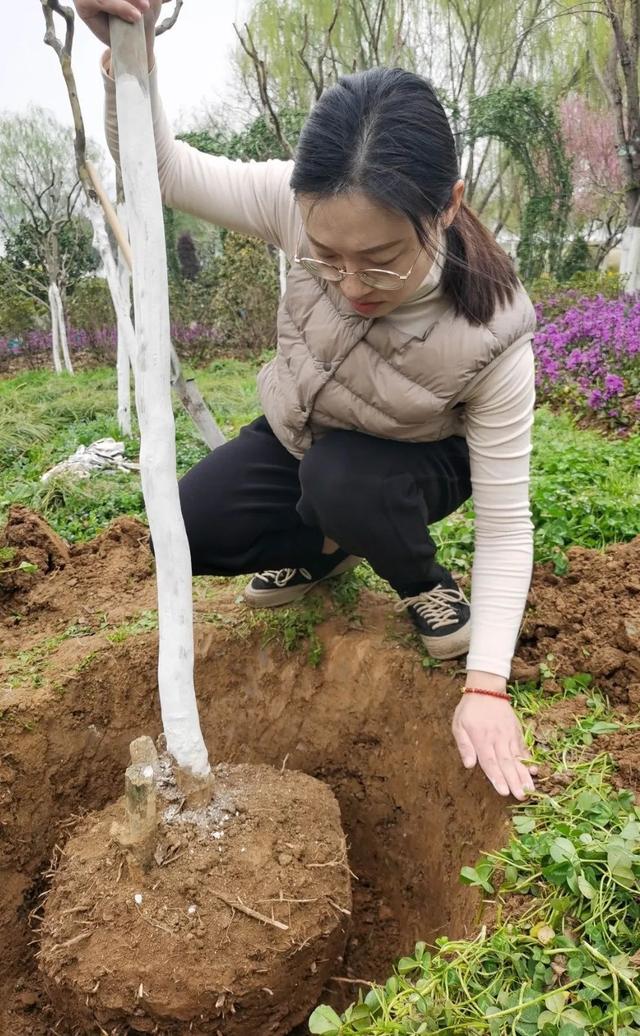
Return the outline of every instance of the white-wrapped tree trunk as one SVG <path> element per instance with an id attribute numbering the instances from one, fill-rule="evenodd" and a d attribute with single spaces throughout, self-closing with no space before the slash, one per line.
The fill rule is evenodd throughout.
<path id="1" fill-rule="evenodd" d="M 104 275 L 108 285 L 116 316 L 118 343 L 117 363 L 118 387 L 117 417 L 120 430 L 126 436 L 131 435 L 130 379 L 129 375 L 136 349 L 135 334 L 131 317 L 130 278 L 128 267 L 123 257 L 116 262 L 106 229 L 105 215 L 100 205 L 89 202 L 87 208 L 87 215 L 92 225 L 93 233 L 93 245 L 100 256 L 103 266 Z M 125 267 L 126 277 L 122 276 L 121 264 Z"/>
<path id="2" fill-rule="evenodd" d="M 57 304 L 53 290 L 53 285 L 50 284 L 48 290 L 48 296 L 50 312 L 52 341 L 52 356 L 55 372 L 62 373 L 62 362 L 59 331 L 59 323 L 57 311 Z"/>
<path id="3" fill-rule="evenodd" d="M 628 277 L 625 290 L 630 293 L 640 292 L 640 226 L 627 226 L 624 232 L 621 245 L 621 256 L 620 273 Z"/>
<path id="4" fill-rule="evenodd" d="M 146 49 L 143 24 L 133 26 L 111 17 L 110 26 L 117 101 L 121 165 L 133 258 L 133 287 L 137 350 L 135 365 L 135 396 L 141 436 L 140 462 L 143 491 L 156 558 L 159 624 L 159 686 L 163 724 L 168 749 L 180 769 L 207 786 L 210 775 L 208 756 L 200 728 L 193 678 L 193 632 L 191 567 L 189 547 L 180 507 L 176 474 L 175 435 L 170 383 L 170 329 L 165 241 L 148 84 Z"/>
<path id="5" fill-rule="evenodd" d="M 66 371 L 72 374 L 74 373 L 69 350 L 66 329 L 66 325 L 62 298 L 57 284 L 53 283 L 51 287 L 52 296 L 54 300 L 58 326 L 58 338 Z"/>
<path id="6" fill-rule="evenodd" d="M 117 317 L 117 418 L 120 431 L 127 436 L 131 435 L 131 374 L 130 349 L 127 343 L 132 330 L 130 313 L 131 297 L 131 277 L 129 269 L 122 252 L 118 249 L 116 268 L 120 295 L 126 306 L 126 312 L 118 312 Z M 126 206 L 122 202 L 117 209 L 119 220 L 126 232 L 127 225 Z"/>

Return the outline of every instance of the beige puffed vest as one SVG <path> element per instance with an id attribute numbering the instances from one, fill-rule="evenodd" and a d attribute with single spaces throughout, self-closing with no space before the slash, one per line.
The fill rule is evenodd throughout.
<path id="1" fill-rule="evenodd" d="M 506 351 L 528 346 L 537 322 L 533 305 L 521 285 L 511 306 L 497 309 L 489 325 L 473 326 L 462 317 L 454 315 L 452 302 L 441 294 L 427 301 L 423 334 L 406 334 L 384 319 L 365 319 L 355 313 L 336 285 L 321 282 L 295 263 L 288 274 L 286 290 L 278 311 L 278 354 L 261 370 L 258 379 L 260 399 L 271 428 L 290 453 L 300 458 L 316 438 L 331 428 L 355 430 L 379 437 L 414 442 L 439 440 L 452 435 L 465 435 L 464 399 Z"/>

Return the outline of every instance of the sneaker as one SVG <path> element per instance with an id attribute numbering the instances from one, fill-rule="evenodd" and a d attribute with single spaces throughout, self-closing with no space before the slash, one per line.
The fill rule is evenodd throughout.
<path id="1" fill-rule="evenodd" d="M 314 565 L 313 571 L 306 568 L 285 568 L 277 570 L 267 570 L 255 575 L 244 591 L 244 600 L 253 607 L 272 607 L 287 604 L 300 599 L 319 583 L 325 580 L 339 575 L 357 566 L 362 559 L 338 551 L 338 560 L 335 555 L 326 555 L 326 561 Z"/>
<path id="2" fill-rule="evenodd" d="M 396 606 L 396 611 L 407 609 L 422 641 L 432 658 L 442 660 L 452 659 L 468 652 L 471 632 L 470 604 L 463 592 L 451 577 L 451 585 L 440 583 L 432 589 L 411 597 L 402 598 Z"/>

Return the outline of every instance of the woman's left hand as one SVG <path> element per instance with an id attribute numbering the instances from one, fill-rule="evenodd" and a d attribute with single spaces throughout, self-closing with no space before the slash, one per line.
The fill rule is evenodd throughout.
<path id="1" fill-rule="evenodd" d="M 529 792 L 535 790 L 531 774 L 536 772 L 535 767 L 529 768 L 522 762 L 528 755 L 519 721 L 508 701 L 483 695 L 465 694 L 455 710 L 452 726 L 453 732 L 464 766 L 470 769 L 478 762 L 498 793 L 505 796 L 511 794 L 520 800 L 524 800 Z"/>

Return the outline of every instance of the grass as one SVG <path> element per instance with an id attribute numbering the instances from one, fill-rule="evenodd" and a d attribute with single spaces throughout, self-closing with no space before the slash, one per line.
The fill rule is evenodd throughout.
<path id="1" fill-rule="evenodd" d="M 424 942 L 396 962 L 394 973 L 383 986 L 375 984 L 340 1016 L 325 1004 L 312 1013 L 309 1032 L 335 1036 L 402 1036 L 406 1034 L 484 1034 L 488 1036 L 630 1036 L 640 1030 L 640 811 L 631 792 L 615 790 L 611 781 L 614 765 L 608 755 L 593 753 L 598 736 L 619 729 L 620 723 L 598 691 L 590 690 L 592 679 L 587 673 L 564 680 L 563 697 L 589 692 L 588 711 L 570 730 L 559 730 L 549 743 L 535 746 L 530 731 L 528 736 L 533 758 L 555 775 L 560 790 L 536 794 L 514 809 L 513 832 L 507 847 L 485 856 L 475 867 L 462 868 L 461 880 L 482 890 L 494 902 L 495 920 L 489 931 L 481 925 L 475 939 L 453 941 L 443 936 L 430 951 Z M 513 692 L 523 719 L 541 711 L 539 688 L 514 685 Z"/>
<path id="2" fill-rule="evenodd" d="M 12 503 L 22 503 L 41 513 L 59 533 L 72 543 L 92 538 L 118 516 L 125 514 L 144 519 L 144 506 L 138 474 L 131 473 L 95 474 L 88 480 L 60 476 L 43 483 L 39 479 L 45 471 L 74 452 L 77 447 L 104 437 L 121 438 L 115 418 L 115 375 L 109 368 L 55 376 L 47 372 L 26 372 L 10 379 L 0 380 L 0 453 L 4 460 L 0 472 L 0 520 Z M 217 362 L 198 374 L 198 385 L 214 411 L 225 434 L 230 438 L 259 411 L 255 388 L 255 365 L 231 360 Z M 178 473 L 182 474 L 204 455 L 205 449 L 183 409 L 176 407 L 176 444 Z M 126 457 L 137 458 L 139 441 L 136 433 L 125 445 Z"/>
<path id="3" fill-rule="evenodd" d="M 115 374 L 108 368 L 80 372 L 73 376 L 30 371 L 0 382 L 0 450 L 4 459 L 0 475 L 0 522 L 11 503 L 23 503 L 45 516 L 55 530 L 72 543 L 87 540 L 99 533 L 115 518 L 124 514 L 146 520 L 138 473 L 97 474 L 86 480 L 63 476 L 41 483 L 40 475 L 78 448 L 106 435 L 120 438 L 115 419 Z M 609 543 L 627 540 L 637 533 L 640 504 L 640 439 L 606 439 L 594 432 L 578 430 L 569 415 L 554 413 L 543 407 L 536 412 L 532 466 L 531 504 L 535 529 L 535 554 L 538 561 L 553 561 L 558 574 L 566 570 L 566 549 L 573 544 L 599 548 Z M 220 359 L 197 373 L 198 384 L 228 438 L 260 412 L 255 386 L 256 363 Z M 305 644 L 310 662 L 319 663 L 322 649 L 314 629 L 323 618 L 321 606 L 312 599 L 295 608 L 257 613 L 248 621 L 263 628 L 267 639 L 277 639 L 288 651 Z M 473 554 L 473 509 L 470 500 L 460 509 L 431 528 L 443 564 L 461 574 L 470 570 Z M 387 585 L 365 564 L 330 587 L 335 608 L 357 623 L 357 602 L 361 589 L 388 590 Z M 207 452 L 185 412 L 176 406 L 176 449 L 178 474 L 183 474 Z M 124 444 L 127 457 L 136 459 L 139 445 L 136 434 Z M 11 570 L 11 558 L 0 557 L 4 571 Z"/>
<path id="4" fill-rule="evenodd" d="M 98 474 L 85 481 L 62 476 L 41 484 L 40 475 L 78 448 L 106 435 L 119 439 L 115 416 L 115 374 L 109 369 L 100 369 L 55 377 L 46 372 L 28 372 L 0 382 L 0 450 L 4 460 L 0 476 L 0 520 L 11 503 L 24 503 L 44 515 L 54 528 L 71 542 L 90 539 L 123 513 L 144 519 L 144 507 L 137 473 Z M 571 544 L 600 548 L 611 542 L 624 541 L 637 534 L 640 505 L 640 438 L 606 439 L 594 432 L 579 430 L 568 415 L 554 413 L 543 407 L 536 412 L 531 497 L 537 561 L 553 561 L 559 573 L 566 568 L 566 550 Z M 231 436 L 260 412 L 255 387 L 256 364 L 234 360 L 220 360 L 197 373 L 198 384 L 226 435 Z M 469 501 L 460 510 L 432 527 L 442 563 L 461 573 L 470 570 L 473 550 L 473 508 Z M 207 452 L 181 408 L 176 409 L 177 472 L 182 475 Z M 362 566 L 354 579 L 374 588 L 385 585 Z M 137 457 L 138 441 L 134 435 L 124 446 L 129 458 Z"/>

